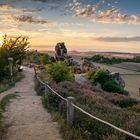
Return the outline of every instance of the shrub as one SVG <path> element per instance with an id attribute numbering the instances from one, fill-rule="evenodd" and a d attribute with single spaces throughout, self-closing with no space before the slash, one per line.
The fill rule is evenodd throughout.
<path id="1" fill-rule="evenodd" d="M 123 91 L 123 89 L 115 82 L 111 80 L 109 80 L 105 82 L 106 83 L 102 85 L 103 90 L 116 93 L 122 93 Z"/>
<path id="2" fill-rule="evenodd" d="M 66 82 L 55 83 L 51 82 L 51 87 L 57 91 L 60 95 L 64 97 L 73 96 L 75 97 L 75 101 L 77 105 L 85 110 L 90 113 L 119 127 L 138 135 L 140 134 L 138 125 L 136 125 L 140 120 L 139 115 L 122 108 L 120 107 L 127 107 L 131 106 L 135 104 L 135 101 L 130 101 L 131 99 L 132 98 L 121 95 L 117 94 L 112 94 L 96 92 L 89 86 L 82 85 L 75 82 L 65 81 Z M 55 117 L 55 119 L 54 120 L 59 122 L 61 130 L 64 139 L 69 140 L 95 140 L 93 139 L 102 140 L 132 140 L 132 138 L 128 137 L 128 136 L 118 132 L 111 128 L 93 119 L 82 113 L 77 110 L 75 110 L 74 117 L 74 121 L 73 126 L 70 126 L 66 125 L 66 107 L 66 102 L 64 102 L 60 109 L 60 105 L 63 103 L 62 102 L 59 97 L 52 93 L 50 93 L 47 97 L 43 98 L 43 103 L 45 107 L 47 107 L 50 112 L 56 112 L 56 113 L 60 112 L 59 115 L 62 115 L 61 116 L 57 116 L 53 114 L 51 115 Z M 60 122 L 59 121 L 61 117 L 63 121 Z M 102 98 L 105 96 L 109 96 L 110 97 Z M 119 106 L 120 108 L 116 107 Z M 118 101 L 121 100 L 121 102 Z"/>
<path id="3" fill-rule="evenodd" d="M 138 101 L 135 101 L 137 100 L 126 96 L 120 95 L 115 94 L 117 95 L 114 96 L 109 98 L 109 101 L 118 106 L 122 108 L 132 107 L 138 104 Z"/>
<path id="4" fill-rule="evenodd" d="M 93 82 L 96 83 L 94 84 L 99 83 L 102 85 L 108 80 L 109 80 L 109 76 L 105 71 L 101 70 L 97 70 L 95 74 L 94 73 Z"/>
<path id="5" fill-rule="evenodd" d="M 64 62 L 60 61 L 59 62 L 53 63 L 47 66 L 46 69 L 50 78 L 51 79 L 57 82 L 65 81 L 69 81 L 74 80 L 74 76 L 72 68 L 69 66 L 68 65 L 64 60 Z"/>
<path id="6" fill-rule="evenodd" d="M 46 64 L 50 63 L 50 58 L 48 54 L 42 54 L 42 56 L 40 56 L 40 60 L 41 64 L 47 65 Z"/>
<path id="7" fill-rule="evenodd" d="M 90 80 L 92 80 L 93 79 L 96 72 L 94 69 L 90 69 L 86 74 L 87 78 Z"/>
<path id="8" fill-rule="evenodd" d="M 105 83 L 109 78 L 109 76 L 105 71 L 101 70 L 96 70 L 92 69 L 88 71 L 87 74 L 87 78 L 91 80 L 93 84 L 94 83 L 95 84 L 100 83 L 101 85 Z"/>
<path id="9" fill-rule="evenodd" d="M 102 89 L 106 91 L 112 92 L 115 93 L 125 93 L 123 94 L 127 95 L 129 94 L 125 91 L 124 90 L 121 86 L 111 79 L 111 78 L 108 73 L 102 70 L 96 70 L 92 69 L 87 72 L 87 77 L 90 81 L 91 80 L 92 83 L 96 85 L 96 84 L 100 84 Z"/>
<path id="10" fill-rule="evenodd" d="M 135 112 L 140 113 L 140 103 L 138 104 L 128 108 L 128 110 L 134 111 Z"/>

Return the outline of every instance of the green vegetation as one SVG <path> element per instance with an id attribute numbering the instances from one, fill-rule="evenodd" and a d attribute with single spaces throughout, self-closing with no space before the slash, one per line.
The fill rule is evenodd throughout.
<path id="1" fill-rule="evenodd" d="M 50 56 L 46 53 L 41 53 L 37 51 L 28 51 L 27 54 L 25 61 L 27 63 L 37 64 L 37 65 L 41 64 L 45 65 L 50 63 L 51 61 L 51 60 Z"/>
<path id="2" fill-rule="evenodd" d="M 100 55 L 94 55 L 94 56 L 90 58 L 85 58 L 88 60 L 94 62 L 101 63 L 109 65 L 118 64 L 124 62 L 133 62 L 140 63 L 140 56 L 136 56 L 132 59 L 128 59 L 127 57 L 126 59 L 111 57 L 107 57 Z"/>
<path id="3" fill-rule="evenodd" d="M 113 57 L 112 58 L 101 56 L 103 55 L 96 55 L 90 58 L 87 58 L 88 60 L 99 63 L 108 64 L 109 65 L 116 64 L 124 62 L 124 59 L 117 58 Z"/>
<path id="4" fill-rule="evenodd" d="M 124 91 L 124 89 L 118 84 L 114 81 L 113 80 L 108 74 L 108 73 L 102 70 L 98 70 L 90 69 L 87 73 L 87 77 L 92 83 L 96 85 L 99 84 L 100 84 L 102 89 L 109 92 L 118 93 L 123 93 Z"/>
<path id="5" fill-rule="evenodd" d="M 46 66 L 46 69 L 48 73 L 49 78 L 57 82 L 65 81 L 69 81 L 74 80 L 74 76 L 73 72 L 72 67 L 71 67 L 64 61 L 65 62 L 59 61 L 55 63 L 51 63 L 51 64 Z"/>
<path id="6" fill-rule="evenodd" d="M 9 79 L 10 75 L 9 66 L 8 58 L 11 57 L 12 57 L 14 61 L 13 62 L 13 68 L 14 76 L 15 76 L 17 72 L 16 73 L 17 69 L 17 65 L 21 65 L 22 62 L 26 56 L 26 51 L 28 47 L 27 47 L 29 43 L 27 37 L 21 36 L 14 38 L 9 38 L 9 37 L 5 35 L 3 39 L 3 43 L 1 47 L 0 48 L 0 81 L 4 80 L 5 79 Z"/>
<path id="7" fill-rule="evenodd" d="M 8 95 L 7 95 L 1 99 L 0 104 L 0 138 L 1 140 L 3 136 L 6 132 L 6 129 L 1 120 L 2 118 L 2 113 L 5 111 L 6 107 L 10 102 L 10 100 L 15 98 L 19 95 L 14 94 L 10 94 Z"/>
<path id="8" fill-rule="evenodd" d="M 128 108 L 128 110 L 135 112 L 140 113 L 140 103 L 138 104 L 137 104 L 133 106 Z"/>
<path id="9" fill-rule="evenodd" d="M 13 87 L 14 85 L 15 87 L 15 83 L 19 81 L 23 78 L 24 78 L 24 77 L 23 73 L 17 73 L 15 77 L 14 78 L 14 83 L 10 83 L 12 82 L 8 79 L 4 79 L 6 80 L 1 81 L 0 86 L 0 93 L 1 93 Z"/>
<path id="10" fill-rule="evenodd" d="M 53 101 L 54 102 L 55 99 L 56 101 L 56 96 L 54 100 L 52 98 L 51 102 L 52 101 L 50 104 L 50 98 L 48 102 L 48 98 L 44 96 L 42 98 L 42 103 L 45 108 L 47 108 L 47 110 L 51 113 L 52 117 L 52 120 L 58 123 L 60 128 L 60 132 L 65 140 L 83 140 L 80 130 L 78 130 L 75 128 L 68 125 L 64 116 L 65 116 L 64 111 L 62 116 L 62 113 L 61 115 L 62 111 L 60 114 L 59 111 L 57 108 L 58 105 L 55 103 L 54 105 Z M 60 102 L 61 101 L 57 102 L 59 104 Z M 53 95 L 52 97 L 54 97 Z M 52 104 L 53 102 L 53 106 Z M 50 105 L 51 103 L 51 107 Z M 57 107 L 54 107 L 55 106 Z M 65 112 L 66 114 L 66 111 Z"/>
<path id="11" fill-rule="evenodd" d="M 0 111 L 1 109 L 0 113 L 2 111 L 5 111 L 6 106 L 9 104 L 11 99 L 15 99 L 18 95 L 14 94 L 9 94 L 5 96 L 4 96 L 2 100 L 0 102 Z"/>
<path id="12" fill-rule="evenodd" d="M 46 66 L 46 70 L 38 74 L 42 78 L 43 76 L 43 81 L 47 80 L 53 89 L 59 93 L 62 97 L 66 98 L 70 96 L 75 97 L 75 104 L 77 105 L 91 114 L 92 114 L 119 127 L 139 136 L 140 135 L 139 126 L 137 125 L 140 121 L 139 112 L 139 102 L 129 97 L 122 94 L 117 93 L 124 93 L 124 91 L 110 76 L 106 71 L 92 69 L 87 73 L 87 77 L 91 80 L 94 85 L 83 85 L 75 82 L 74 79 L 72 67 L 70 67 L 66 62 L 58 61 L 60 62 L 51 63 Z M 56 95 L 49 90 L 47 96 L 44 95 L 45 88 L 37 81 L 35 81 L 35 87 L 37 94 L 42 96 L 42 102 L 45 108 L 52 114 L 53 120 L 58 122 L 60 127 L 60 132 L 62 133 L 64 140 L 95 140 L 93 139 L 100 140 L 132 140 L 132 138 L 117 131 L 95 120 L 75 109 L 74 116 L 74 121 L 72 126 L 67 124 L 66 120 L 67 108 L 66 110 L 67 102 L 63 101 Z M 101 87 L 103 89 L 110 92 L 114 92 L 114 95 L 103 91 L 95 87 L 98 83 Z M 49 80 L 47 79 L 49 76 Z"/>
<path id="13" fill-rule="evenodd" d="M 103 90 L 110 92 L 117 93 L 123 93 L 123 90 L 120 85 L 118 85 L 115 81 L 111 80 L 109 80 L 105 82 L 102 86 Z"/>
<path id="14" fill-rule="evenodd" d="M 50 63 L 50 58 L 48 54 L 44 54 L 40 56 L 40 60 L 41 64 L 45 65 Z"/>
<path id="15" fill-rule="evenodd" d="M 140 63 L 140 56 L 135 56 L 133 60 L 135 61 L 133 62 L 136 62 Z"/>
<path id="16" fill-rule="evenodd" d="M 114 81 L 110 77 L 106 71 L 101 70 L 97 70 L 91 69 L 87 74 L 87 76 L 95 85 L 100 84 L 103 89 L 111 92 L 115 92 L 115 94 L 109 94 L 111 93 L 101 91 L 94 86 L 86 85 L 82 85 L 72 81 L 73 77 L 73 73 L 71 67 L 68 66 L 66 62 L 56 62 L 46 66 L 46 70 L 43 77 L 49 77 L 51 79 L 50 84 L 52 88 L 65 98 L 70 96 L 75 97 L 75 103 L 80 107 L 92 114 L 117 126 L 137 135 L 140 135 L 139 126 L 137 125 L 140 121 L 139 114 L 139 102 L 127 96 L 121 95 L 123 94 L 116 94 L 124 92 L 120 86 Z M 133 140 L 128 136 L 123 134 L 99 122 L 76 110 L 74 114 L 74 122 L 72 126 L 69 126 L 66 121 L 66 102 L 61 100 L 58 96 L 49 91 L 47 95 L 42 97 L 42 102 L 45 108 L 52 114 L 53 120 L 58 122 L 60 127 L 60 131 L 62 134 L 65 140 L 95 140 L 93 139 L 102 140 Z M 35 88 L 38 94 L 39 95 L 43 95 L 45 90 L 43 86 L 37 81 L 34 83 L 36 84 Z M 69 73 L 71 78 L 68 77 Z"/>
<path id="17" fill-rule="evenodd" d="M 51 87 L 56 91 L 62 96 L 66 98 L 70 96 L 76 97 L 75 98 L 75 103 L 82 108 L 88 112 L 94 115 L 115 125 L 128 131 L 137 135 L 140 135 L 139 126 L 140 119 L 138 111 L 139 111 L 139 106 L 138 106 L 140 103 L 135 100 L 130 98 L 131 97 L 121 95 L 119 94 L 110 94 L 106 92 L 104 93 L 95 88 L 95 87 L 87 85 L 82 85 L 75 82 L 67 81 L 63 82 L 58 82 L 60 83 L 51 82 Z M 58 122 L 60 127 L 60 131 L 62 134 L 65 140 L 95 140 L 93 139 L 102 140 L 132 140 L 132 138 L 117 131 L 91 118 L 76 110 L 75 109 L 74 118 L 74 122 L 72 126 L 67 125 L 66 120 L 66 102 L 61 100 L 60 98 L 51 92 L 50 91 L 48 95 L 47 93 L 47 97 L 43 96 L 42 100 L 44 107 L 48 109 L 51 113 L 53 118 L 53 120 Z M 38 89 L 38 93 L 44 93 L 44 89 L 40 88 L 42 87 L 38 87 L 36 88 L 41 90 L 39 91 Z M 42 86 L 39 84 L 35 85 L 38 86 Z"/>

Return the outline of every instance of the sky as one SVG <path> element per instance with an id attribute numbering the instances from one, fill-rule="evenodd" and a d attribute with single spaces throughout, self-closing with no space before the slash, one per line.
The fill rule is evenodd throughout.
<path id="1" fill-rule="evenodd" d="M 87 51 L 97 51 L 102 52 L 106 51 L 117 52 L 127 52 L 140 53 L 140 0 L 0 0 L 0 44 L 2 44 L 2 37 L 5 33 L 9 36 L 14 37 L 20 35 L 29 36 L 30 45 L 32 49 L 45 50 L 54 50 L 54 46 L 59 42 L 64 42 L 68 49 L 68 50 Z"/>

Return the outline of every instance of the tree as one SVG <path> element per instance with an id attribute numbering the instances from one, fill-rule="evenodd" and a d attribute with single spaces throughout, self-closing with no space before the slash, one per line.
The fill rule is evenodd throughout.
<path id="1" fill-rule="evenodd" d="M 10 39 L 6 34 L 3 38 L 3 43 L 1 47 L 0 48 L 0 80 L 1 80 L 6 77 L 9 76 L 9 66 L 8 68 L 9 64 L 8 59 L 10 57 L 12 57 L 14 61 L 13 62 L 14 68 L 17 64 L 21 64 L 23 60 L 26 56 L 26 51 L 28 48 L 28 43 L 29 45 L 28 38 L 29 37 L 21 36 L 20 36 L 13 38 L 10 37 Z"/>
<path id="2" fill-rule="evenodd" d="M 74 76 L 72 68 L 69 66 L 68 65 L 65 61 L 59 61 L 55 63 L 53 63 L 48 65 L 46 69 L 47 69 L 48 74 L 51 79 L 57 82 L 65 81 L 69 81 L 74 80 Z"/>
<path id="3" fill-rule="evenodd" d="M 47 65 L 46 64 L 50 63 L 50 58 L 48 54 L 43 54 L 40 56 L 40 60 L 41 64 Z"/>

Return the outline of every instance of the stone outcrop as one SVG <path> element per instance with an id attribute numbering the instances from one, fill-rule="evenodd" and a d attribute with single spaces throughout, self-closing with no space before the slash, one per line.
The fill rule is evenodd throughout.
<path id="1" fill-rule="evenodd" d="M 59 42 L 61 43 L 57 43 L 55 47 L 55 58 L 57 61 L 60 60 L 64 60 L 68 57 L 67 54 L 67 49 L 64 43 L 65 42 Z"/>

